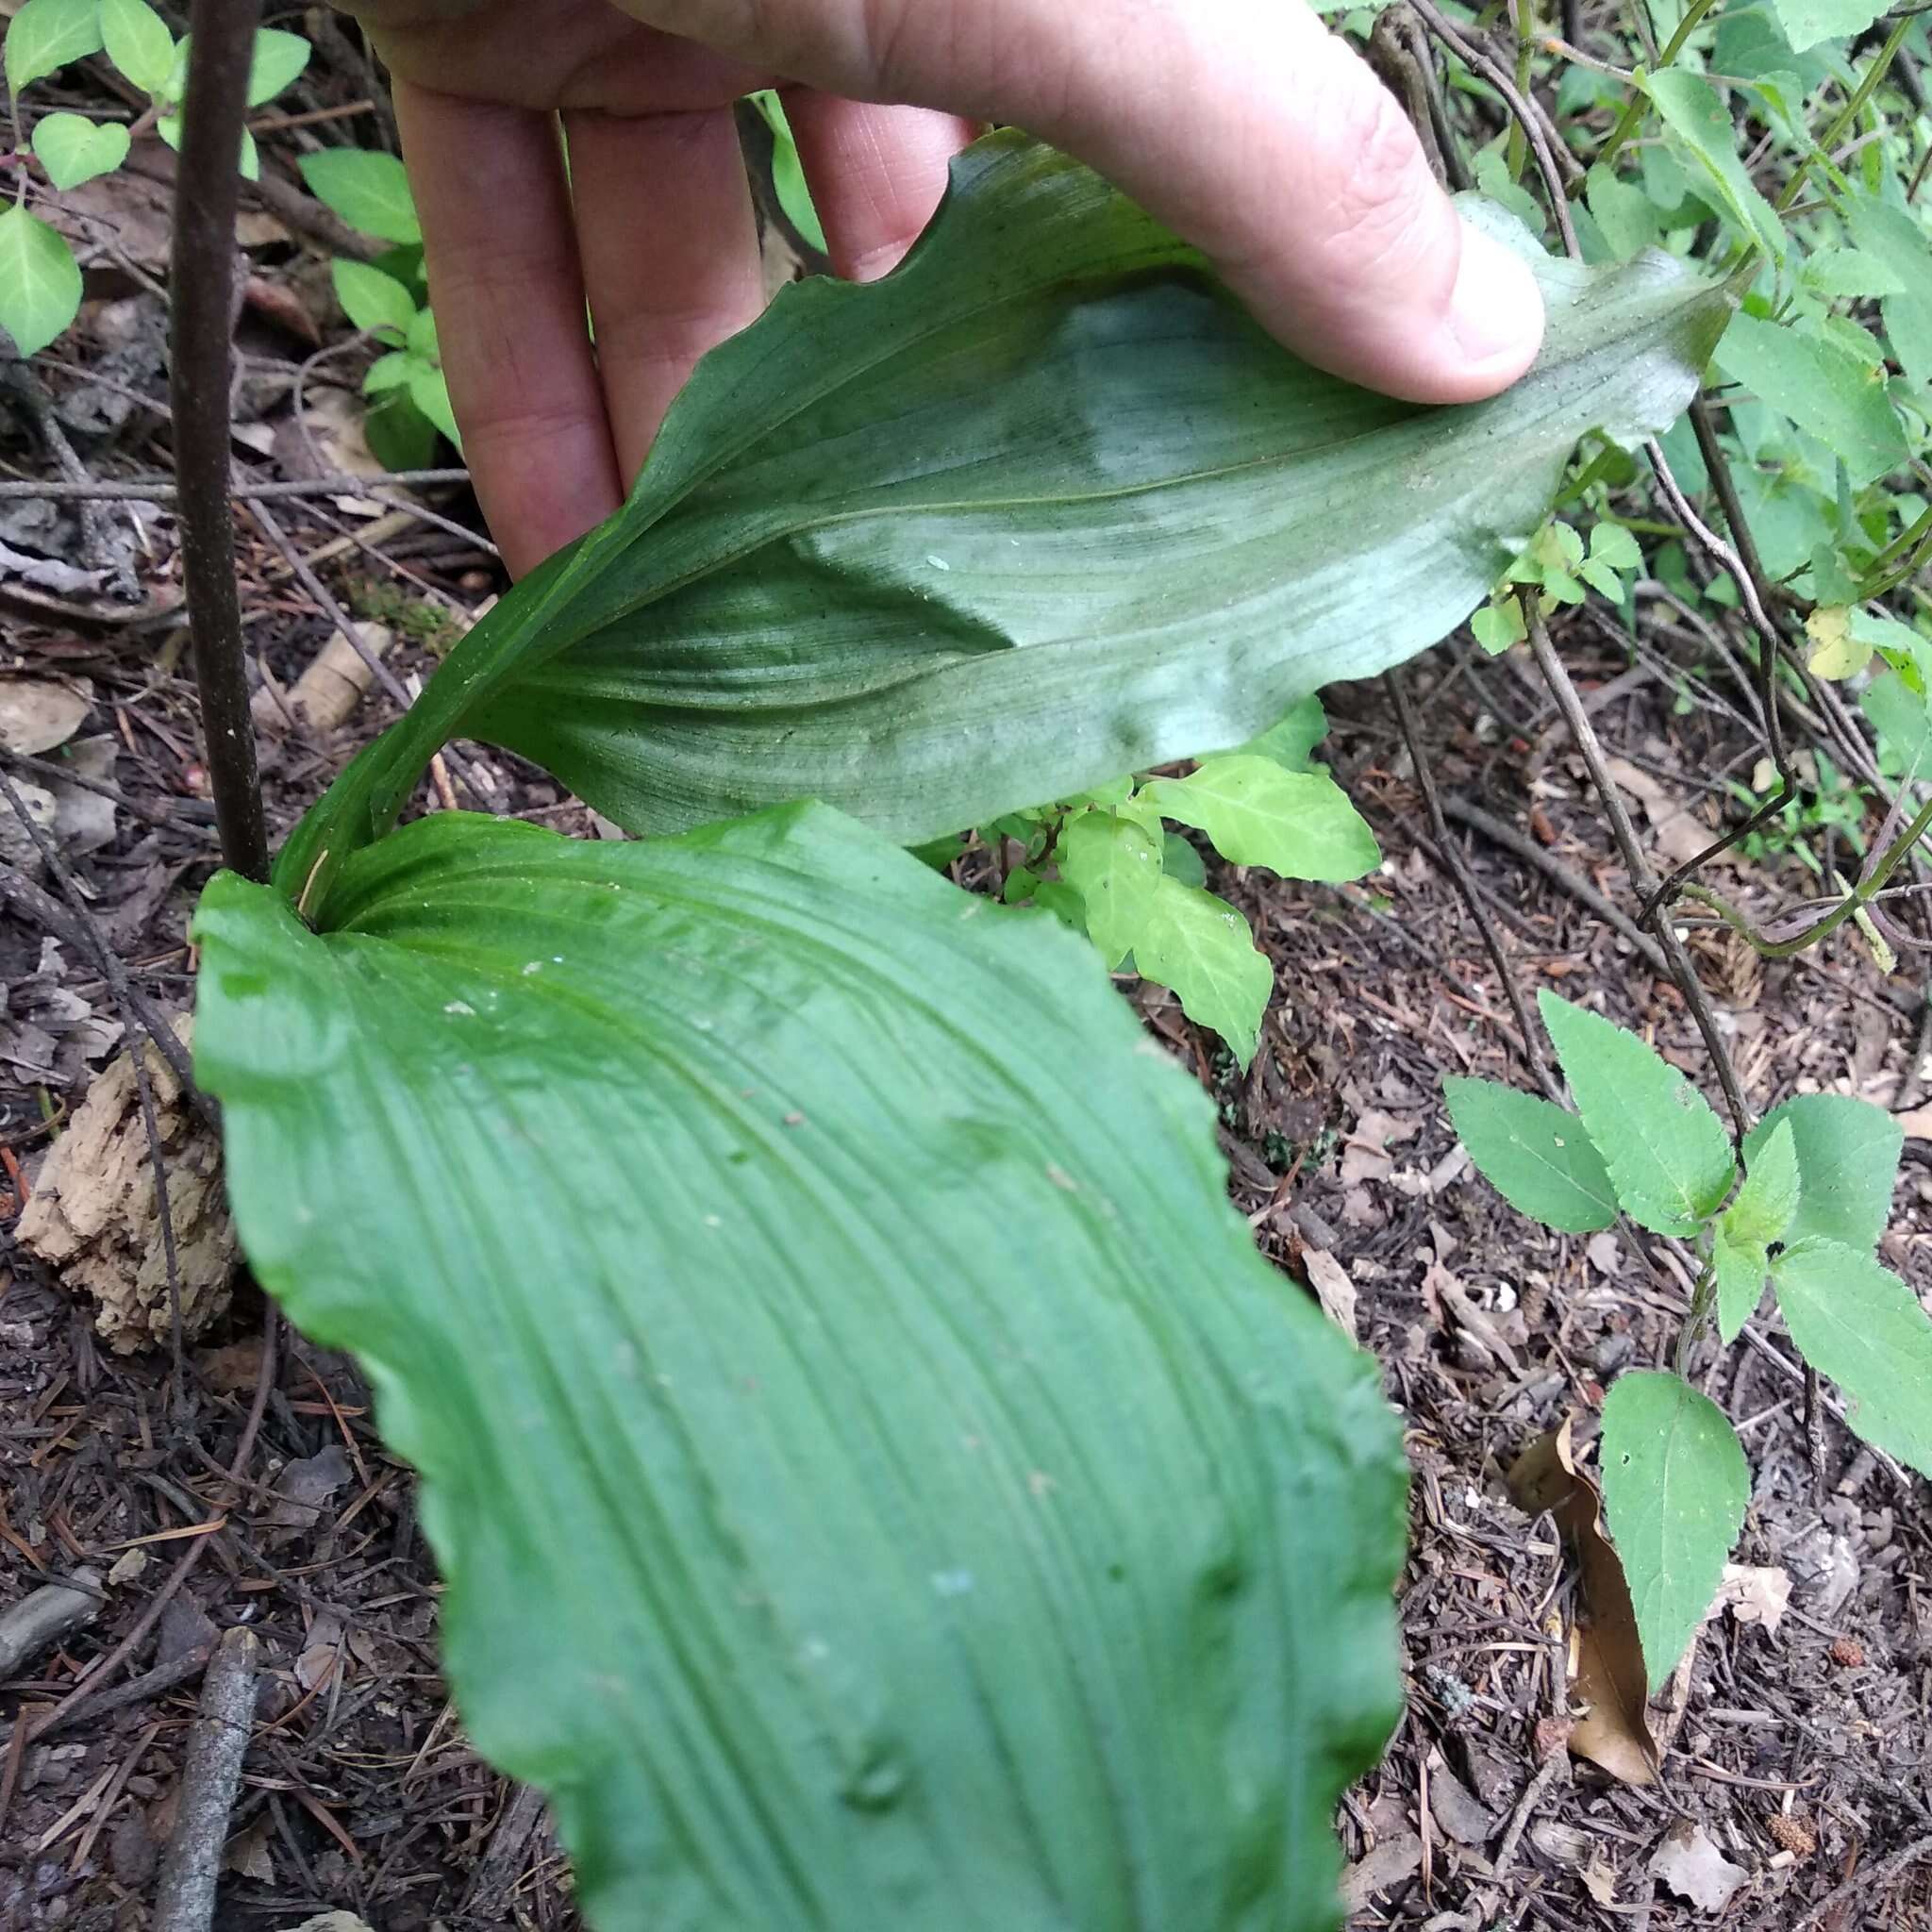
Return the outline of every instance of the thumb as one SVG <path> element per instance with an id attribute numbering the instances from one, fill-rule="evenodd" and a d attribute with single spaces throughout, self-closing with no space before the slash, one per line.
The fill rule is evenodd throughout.
<path id="1" fill-rule="evenodd" d="M 1088 32 L 1062 52 L 1059 97 L 1041 100 L 1036 131 L 1088 160 L 1207 255 L 1264 325 L 1308 361 L 1370 387 L 1420 403 L 1465 402 L 1499 391 L 1526 371 L 1541 342 L 1544 310 L 1529 268 L 1502 244 L 1462 221 L 1431 173 L 1415 131 L 1371 69 L 1296 0 L 1179 0 L 1176 5 L 1074 8 L 1045 0 L 1041 12 L 1113 16 L 1114 35 L 1099 45 Z"/>
<path id="2" fill-rule="evenodd" d="M 1503 246 L 1462 222 L 1430 173 L 1415 132 L 1369 68 L 1297 0 L 619 0 L 628 9 L 834 90 L 1023 125 L 1094 166 L 1209 258 L 1266 327 L 1307 360 L 1361 383 L 1416 402 L 1467 402 L 1500 391 L 1526 370 L 1541 340 L 1542 304 L 1529 269 Z"/>

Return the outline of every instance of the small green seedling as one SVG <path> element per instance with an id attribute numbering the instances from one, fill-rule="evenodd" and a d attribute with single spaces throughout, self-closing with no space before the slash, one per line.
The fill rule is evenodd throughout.
<path id="1" fill-rule="evenodd" d="M 1774 1109 L 1743 1141 L 1743 1177 L 1724 1124 L 1691 1084 L 1634 1034 L 1545 991 L 1539 1004 L 1575 1102 L 1575 1111 L 1494 1082 L 1456 1077 L 1444 1082 L 1451 1119 L 1477 1167 L 1517 1210 L 1564 1233 L 1607 1229 L 1621 1212 L 1645 1230 L 1692 1242 L 1701 1265 L 1672 1371 L 1627 1371 L 1608 1391 L 1599 1456 L 1610 1532 L 1625 1569 L 1652 1690 L 1670 1677 L 1713 1599 L 1749 1500 L 1748 1466 L 1730 1422 L 1684 1375 L 1695 1342 L 1711 1330 L 1727 1345 L 1757 1313 L 1767 1283 L 1801 1356 L 1844 1393 L 1849 1425 L 1863 1440 L 1932 1476 L 1932 1322 L 1911 1290 L 1873 1255 L 1886 1223 L 1903 1131 L 1884 1109 L 1847 1095 L 1800 1094 Z"/>
<path id="2" fill-rule="evenodd" d="M 1174 991 L 1189 1018 L 1217 1032 L 1244 1066 L 1252 1059 L 1274 981 L 1272 965 L 1241 910 L 1206 888 L 1200 855 L 1169 823 L 1198 830 L 1228 863 L 1263 867 L 1282 876 L 1339 883 L 1361 877 L 1381 863 L 1375 837 L 1325 768 L 1310 761 L 1309 753 L 1328 728 L 1319 699 L 1310 697 L 1266 733 L 1236 751 L 1205 758 L 1188 777 L 1124 778 L 1056 805 L 1009 815 L 989 829 L 1024 846 L 1024 859 L 1005 878 L 1003 895 L 1008 904 L 1034 904 L 1088 934 L 1112 969 L 1124 966 Z M 956 847 L 948 841 L 937 855 L 950 858 Z"/>
<path id="3" fill-rule="evenodd" d="M 26 89 L 72 62 L 102 51 L 127 81 L 147 94 L 151 105 L 135 126 L 150 124 L 167 144 L 179 148 L 190 45 L 189 36 L 177 41 L 147 0 L 27 0 L 8 27 L 3 56 L 13 126 L 24 131 L 21 96 Z M 83 294 L 80 270 L 65 239 L 53 225 L 20 203 L 0 216 L 0 322 L 22 355 L 32 355 L 55 341 L 74 321 Z M 29 147 L 55 191 L 67 192 L 121 167 L 130 150 L 134 129 L 118 122 L 97 122 L 76 112 L 58 110 L 41 116 L 32 126 Z M 258 30 L 246 98 L 249 108 L 263 105 L 293 83 L 307 66 L 311 48 L 302 36 L 275 29 Z M 239 157 L 242 175 L 256 179 L 259 164 L 253 139 L 244 129 Z"/>

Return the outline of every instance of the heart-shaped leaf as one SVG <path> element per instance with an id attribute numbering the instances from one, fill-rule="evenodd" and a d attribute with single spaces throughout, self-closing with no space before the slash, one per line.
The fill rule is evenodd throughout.
<path id="1" fill-rule="evenodd" d="M 33 128 L 33 147 L 54 185 L 64 192 L 120 167 L 130 149 L 130 136 L 126 125 L 115 123 L 97 124 L 77 113 L 60 111 L 45 115 Z"/>

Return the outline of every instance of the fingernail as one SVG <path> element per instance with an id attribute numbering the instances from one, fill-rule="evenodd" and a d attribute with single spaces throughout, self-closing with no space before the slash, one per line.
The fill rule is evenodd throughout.
<path id="1" fill-rule="evenodd" d="M 1460 260 L 1447 318 L 1449 332 L 1470 361 L 1494 373 L 1499 386 L 1526 370 L 1541 341 L 1544 313 L 1540 291 L 1526 263 L 1505 245 L 1465 221 Z"/>

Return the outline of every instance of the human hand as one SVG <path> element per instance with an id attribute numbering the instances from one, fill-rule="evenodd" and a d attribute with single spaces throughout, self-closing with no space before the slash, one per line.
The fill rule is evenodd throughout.
<path id="1" fill-rule="evenodd" d="M 445 372 L 480 499 L 512 573 L 524 572 L 616 508 L 675 395 L 703 353 L 754 319 L 762 304 L 756 228 L 730 104 L 752 89 L 780 84 L 838 274 L 867 279 L 895 263 L 938 206 L 949 159 L 985 120 L 1018 124 L 1093 165 L 1207 254 L 1264 325 L 1309 362 L 1417 402 L 1470 401 L 1501 390 L 1527 368 L 1541 337 L 1541 304 L 1529 271 L 1503 247 L 1462 224 L 1430 175 L 1413 130 L 1373 74 L 1297 0 L 339 0 L 368 24 L 388 64 L 423 228 Z M 569 179 L 551 115 L 560 112 L 569 147 Z"/>

